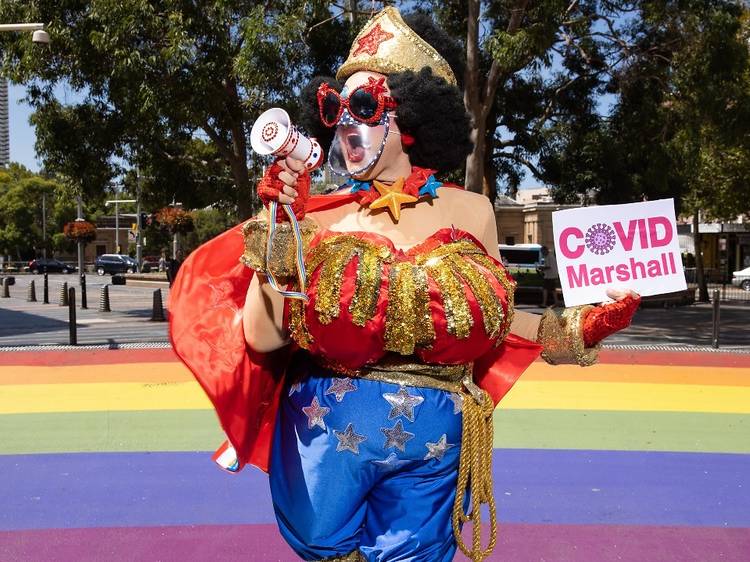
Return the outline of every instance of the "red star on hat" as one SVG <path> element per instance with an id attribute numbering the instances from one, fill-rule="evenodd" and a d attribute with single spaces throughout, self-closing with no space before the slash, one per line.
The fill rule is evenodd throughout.
<path id="1" fill-rule="evenodd" d="M 381 28 L 380 24 L 376 24 L 366 35 L 357 40 L 357 48 L 351 56 L 356 56 L 362 53 L 366 53 L 370 55 L 375 55 L 379 48 L 380 44 L 394 37 L 392 33 L 385 31 Z"/>

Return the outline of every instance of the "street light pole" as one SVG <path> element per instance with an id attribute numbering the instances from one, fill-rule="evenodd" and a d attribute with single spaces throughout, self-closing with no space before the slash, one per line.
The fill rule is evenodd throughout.
<path id="1" fill-rule="evenodd" d="M 177 259 L 178 251 L 179 240 L 179 236 L 177 232 L 173 232 L 173 237 L 172 259 L 175 260 Z M 175 208 L 180 208 L 184 205 L 180 202 L 176 202 L 174 196 L 172 201 L 171 206 Z"/>
<path id="2" fill-rule="evenodd" d="M 46 221 L 46 193 L 42 192 L 42 216 L 43 238 L 43 257 L 46 262 L 47 256 L 47 251 L 46 240 L 47 236 Z"/>
<path id="3" fill-rule="evenodd" d="M 136 220 L 136 252 L 137 270 L 139 274 L 142 269 L 142 230 L 141 207 L 141 183 L 139 169 L 139 167 L 136 163 L 136 195 L 137 207 L 136 211 L 137 215 Z"/>
<path id="4" fill-rule="evenodd" d="M 119 203 L 134 203 L 138 202 L 134 199 L 129 199 L 125 200 L 119 199 L 114 200 L 109 200 L 105 202 L 105 206 L 109 208 L 110 204 L 115 204 L 115 231 L 116 253 L 120 254 L 119 235 Z"/>
<path id="5" fill-rule="evenodd" d="M 19 23 L 17 24 L 0 24 L 0 32 L 4 31 L 15 32 L 32 31 L 43 30 L 45 26 L 43 23 Z"/>

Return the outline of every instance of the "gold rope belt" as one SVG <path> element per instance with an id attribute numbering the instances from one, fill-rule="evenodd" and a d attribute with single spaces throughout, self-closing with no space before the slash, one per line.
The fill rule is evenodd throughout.
<path id="1" fill-rule="evenodd" d="M 415 387 L 438 389 L 462 394 L 462 442 L 460 452 L 456 494 L 452 514 L 452 523 L 455 539 L 460 550 L 474 562 L 480 562 L 491 555 L 497 541 L 496 506 L 493 493 L 491 464 L 493 444 L 493 426 L 492 419 L 494 404 L 489 394 L 474 383 L 472 376 L 473 364 L 445 365 L 427 364 L 389 357 L 377 364 L 364 366 L 358 369 L 348 369 L 315 357 L 314 361 L 326 371 L 332 371 L 331 376 L 340 375 Z M 481 547 L 481 504 L 487 504 L 490 516 L 490 538 L 486 548 Z M 471 547 L 467 546 L 461 535 L 461 528 L 467 521 L 473 525 Z M 463 506 L 468 491 L 471 499 L 471 510 L 466 514 Z"/>

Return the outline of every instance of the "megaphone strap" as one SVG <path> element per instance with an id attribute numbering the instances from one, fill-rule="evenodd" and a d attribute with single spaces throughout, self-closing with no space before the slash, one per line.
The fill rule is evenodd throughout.
<path id="1" fill-rule="evenodd" d="M 273 239 L 276 229 L 276 223 L 275 219 L 278 206 L 278 201 L 270 201 L 269 206 L 269 216 L 266 241 L 266 251 L 265 256 L 266 260 L 265 269 L 266 276 L 271 287 L 285 298 L 289 298 L 301 300 L 307 302 L 309 299 L 305 293 L 306 285 L 306 272 L 304 262 L 304 246 L 300 226 L 290 205 L 286 204 L 281 205 L 289 218 L 294 236 L 296 248 L 295 257 L 299 291 L 290 291 L 282 289 L 276 279 L 270 266 L 270 261 L 273 245 Z"/>

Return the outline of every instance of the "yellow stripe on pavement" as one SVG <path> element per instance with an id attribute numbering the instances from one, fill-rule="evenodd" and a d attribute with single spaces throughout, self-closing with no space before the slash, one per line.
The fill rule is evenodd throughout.
<path id="1" fill-rule="evenodd" d="M 209 400 L 197 383 L 192 382 L 158 383 L 120 383 L 56 384 L 8 385 L 0 387 L 0 414 L 60 412 L 155 410 L 202 409 L 211 407 Z"/>
<path id="2" fill-rule="evenodd" d="M 638 383 L 599 382 L 542 381 L 520 381 L 500 403 L 500 408 L 517 409 L 565 409 L 588 410 L 712 412 L 717 413 L 750 413 L 750 388 L 735 386 L 659 384 Z"/>
<path id="3" fill-rule="evenodd" d="M 500 407 L 508 409 L 551 409 L 712 412 L 719 413 L 750 413 L 750 387 L 632 383 L 545 381 L 520 381 L 501 403 Z M 197 383 L 193 381 L 168 383 L 109 383 L 0 385 L 0 414 L 59 412 L 153 410 L 198 409 L 210 408 L 210 403 Z"/>

